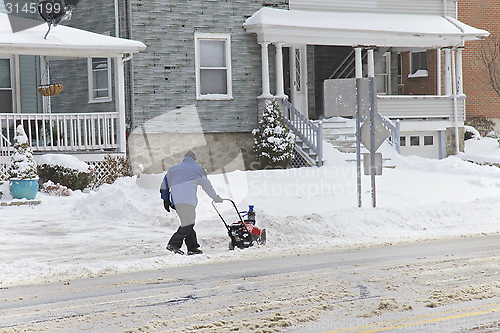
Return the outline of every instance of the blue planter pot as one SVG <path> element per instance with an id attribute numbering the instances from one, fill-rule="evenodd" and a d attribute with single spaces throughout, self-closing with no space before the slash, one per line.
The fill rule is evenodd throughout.
<path id="1" fill-rule="evenodd" d="M 10 191 L 13 199 L 21 199 L 25 198 L 26 199 L 31 200 L 35 198 L 38 191 L 39 187 L 38 179 L 25 179 L 21 180 L 10 180 Z"/>

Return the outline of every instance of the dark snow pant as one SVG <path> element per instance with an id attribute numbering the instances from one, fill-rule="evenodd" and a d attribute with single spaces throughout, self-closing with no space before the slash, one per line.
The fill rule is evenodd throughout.
<path id="1" fill-rule="evenodd" d="M 181 225 L 178 229 L 172 236 L 169 241 L 168 244 L 176 248 L 181 248 L 184 241 L 188 250 L 189 251 L 193 251 L 199 248 L 200 246 L 197 241 L 197 237 L 194 228 L 195 221 L 196 215 L 195 210 L 195 206 L 188 204 L 175 204 L 176 213 L 177 213 L 181 221 Z"/>

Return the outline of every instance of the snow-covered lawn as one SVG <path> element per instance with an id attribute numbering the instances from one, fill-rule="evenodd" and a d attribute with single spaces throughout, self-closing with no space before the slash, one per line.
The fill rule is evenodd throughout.
<path id="1" fill-rule="evenodd" d="M 133 177 L 120 179 L 114 184 L 101 186 L 98 191 L 87 193 L 77 191 L 68 197 L 57 197 L 39 193 L 40 206 L 0 207 L 0 288 L 12 285 L 68 279 L 120 272 L 166 268 L 170 266 L 252 258 L 270 255 L 280 255 L 297 251 L 320 251 L 337 247 L 357 246 L 500 232 L 500 168 L 470 164 L 457 157 L 438 160 L 398 156 L 390 145 L 384 144 L 380 150 L 395 168 L 383 170 L 383 175 L 377 177 L 377 208 L 371 209 L 370 176 L 362 176 L 363 208 L 357 208 L 356 179 L 356 164 L 344 161 L 353 157 L 338 152 L 331 145 L 325 145 L 325 165 L 320 168 L 237 172 L 209 177 L 221 196 L 234 198 L 240 210 L 246 210 L 249 204 L 255 205 L 258 226 L 267 230 L 268 243 L 264 246 L 232 251 L 228 250 L 229 239 L 223 224 L 216 214 L 207 195 L 200 189 L 196 231 L 205 254 L 197 256 L 178 256 L 165 250 L 166 243 L 178 226 L 176 212 L 166 213 L 158 193 L 162 175 L 153 177 L 151 188 L 145 188 L 146 179 Z M 498 143 L 494 146 L 489 138 L 467 142 L 466 149 L 467 155 L 500 158 Z M 237 221 L 237 216 L 227 202 L 221 208 L 228 222 Z M 4 195 L 3 201 L 9 201 L 8 195 Z"/>

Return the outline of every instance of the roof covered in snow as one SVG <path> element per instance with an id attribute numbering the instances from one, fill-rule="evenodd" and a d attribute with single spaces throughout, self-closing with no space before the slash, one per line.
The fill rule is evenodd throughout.
<path id="1" fill-rule="evenodd" d="M 128 53 L 136 53 L 145 49 L 146 47 L 142 42 L 102 35 L 74 28 L 61 25 L 52 28 L 46 39 L 44 37 L 48 30 L 48 25 L 44 23 L 22 31 L 14 32 L 12 30 L 8 14 L 0 13 L 0 54 L 6 55 L 17 54 L 55 56 L 82 57 L 113 57 Z M 25 20 L 16 16 L 15 20 Z"/>
<path id="2" fill-rule="evenodd" d="M 350 12 L 287 10 L 263 7 L 244 22 L 245 29 L 250 33 L 257 33 L 259 41 L 309 44 L 314 45 L 331 45 L 354 46 L 360 45 L 416 48 L 436 48 L 461 45 L 463 41 L 482 39 L 490 34 L 486 31 L 469 26 L 453 18 L 434 15 L 385 14 L 379 13 Z"/>

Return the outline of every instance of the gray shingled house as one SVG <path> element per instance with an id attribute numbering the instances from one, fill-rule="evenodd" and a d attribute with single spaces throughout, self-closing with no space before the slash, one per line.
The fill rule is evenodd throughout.
<path id="1" fill-rule="evenodd" d="M 400 128 L 392 133 L 394 143 L 400 140 L 401 154 L 412 154 L 441 159 L 461 148 L 454 144 L 465 120 L 465 97 L 462 92 L 461 51 L 466 41 L 488 37 L 488 32 L 470 27 L 456 20 L 456 0 L 285 0 L 182 0 L 106 0 L 98 2 L 80 1 L 68 25 L 102 34 L 141 41 L 148 47 L 125 63 L 125 99 L 128 151 L 135 169 L 141 164 L 150 172 L 164 171 L 189 149 L 196 151 L 203 166 L 213 171 L 223 168 L 252 168 L 255 159 L 252 153 L 252 129 L 256 128 L 266 99 L 273 98 L 290 101 L 284 104 L 284 114 L 304 146 L 297 148 L 308 161 L 321 165 L 321 123 L 315 120 L 337 116 L 353 117 L 352 81 L 356 77 L 373 76 L 377 83 L 377 108 L 390 129 Z M 61 94 L 51 99 L 51 113 L 79 112 L 90 114 L 97 112 L 110 112 L 116 109 L 113 67 L 107 57 L 50 62 L 50 77 L 66 86 Z M 418 86 L 433 87 L 429 90 L 417 90 Z"/>

